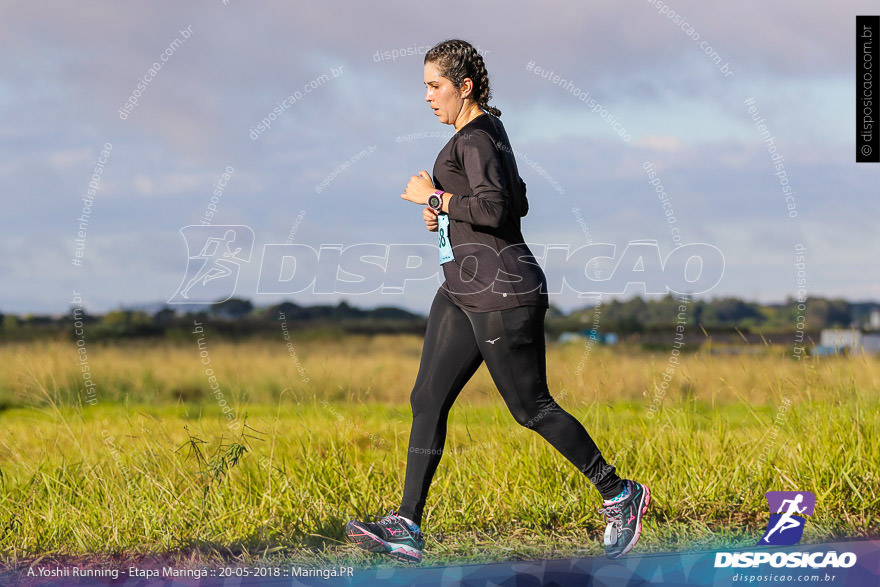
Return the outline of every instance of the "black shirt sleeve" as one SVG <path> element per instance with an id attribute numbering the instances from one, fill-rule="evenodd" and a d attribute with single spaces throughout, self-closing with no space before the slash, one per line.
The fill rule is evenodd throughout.
<path id="1" fill-rule="evenodd" d="M 464 194 L 453 194 L 448 205 L 450 219 L 464 221 L 472 224 L 497 228 L 504 223 L 508 210 L 509 204 L 507 200 L 508 188 L 502 164 L 501 156 L 492 139 L 486 132 L 474 131 L 460 138 L 456 144 L 457 155 L 467 178 L 471 192 Z"/>

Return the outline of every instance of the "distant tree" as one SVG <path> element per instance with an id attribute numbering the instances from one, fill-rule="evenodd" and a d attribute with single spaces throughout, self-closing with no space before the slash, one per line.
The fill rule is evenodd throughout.
<path id="1" fill-rule="evenodd" d="M 641 310 L 642 314 L 639 318 L 646 326 L 657 328 L 665 328 L 675 321 L 678 313 L 680 301 L 670 294 L 668 294 L 658 300 L 652 300 L 644 305 Z"/>
<path id="2" fill-rule="evenodd" d="M 210 311 L 213 315 L 224 316 L 231 318 L 239 318 L 249 315 L 253 310 L 253 305 L 250 300 L 233 297 L 227 300 L 213 304 Z"/>
<path id="3" fill-rule="evenodd" d="M 365 312 L 359 308 L 349 305 L 345 300 L 341 300 L 332 313 L 333 317 L 338 319 L 347 318 L 359 318 L 364 316 Z"/>
<path id="4" fill-rule="evenodd" d="M 762 321 L 763 317 L 758 307 L 737 298 L 728 297 L 713 300 L 704 308 L 702 316 L 703 321 L 707 324 L 714 325 L 734 325 L 738 324 L 742 321 L 750 318 L 757 322 Z"/>
<path id="5" fill-rule="evenodd" d="M 52 317 L 43 315 L 38 315 L 31 313 L 27 313 L 24 318 L 24 323 L 27 325 L 50 324 L 52 321 Z"/>
<path id="6" fill-rule="evenodd" d="M 19 328 L 19 320 L 17 316 L 12 314 L 4 314 L 2 324 L 4 330 L 13 330 Z"/>
<path id="7" fill-rule="evenodd" d="M 104 325 L 113 326 L 123 325 L 125 326 L 151 324 L 152 320 L 148 313 L 143 311 L 125 310 L 112 310 L 104 315 L 101 321 Z"/>
<path id="8" fill-rule="evenodd" d="M 403 309 L 395 307 L 379 307 L 367 312 L 367 315 L 372 318 L 379 319 L 392 319 L 397 320 L 414 319 L 419 318 L 419 316 Z"/>
<path id="9" fill-rule="evenodd" d="M 157 311 L 153 314 L 153 321 L 159 324 L 167 324 L 172 322 L 176 316 L 176 312 L 171 308 L 166 306 L 162 309 Z"/>
<path id="10" fill-rule="evenodd" d="M 550 304 L 546 315 L 547 319 L 559 318 L 565 315 L 558 307 L 553 304 Z"/>
<path id="11" fill-rule="evenodd" d="M 619 330 L 623 332 L 636 333 L 644 331 L 644 325 L 636 316 L 624 316 L 616 321 L 616 330 Z"/>
<path id="12" fill-rule="evenodd" d="M 328 305 L 316 305 L 312 306 L 304 307 L 304 319 L 308 320 L 313 319 L 326 319 L 334 317 L 337 307 Z"/>
<path id="13" fill-rule="evenodd" d="M 702 300 L 697 300 L 692 304 L 691 313 L 692 324 L 701 324 L 703 321 L 703 317 L 705 309 L 706 303 Z"/>
<path id="14" fill-rule="evenodd" d="M 849 327 L 852 321 L 849 302 L 840 299 L 834 300 L 830 300 L 823 298 L 808 298 L 806 304 L 806 319 L 807 323 L 814 327 L 820 328 L 831 327 Z"/>
<path id="15" fill-rule="evenodd" d="M 304 319 L 306 315 L 305 308 L 291 301 L 285 301 L 276 305 L 270 306 L 267 310 L 267 317 L 274 320 L 279 319 L 280 315 L 284 315 L 285 320 L 300 320 Z"/>
<path id="16" fill-rule="evenodd" d="M 122 310 L 113 310 L 108 312 L 102 317 L 101 321 L 103 324 L 112 326 L 127 323 L 127 313 Z"/>
<path id="17" fill-rule="evenodd" d="M 643 318 L 648 314 L 646 310 L 647 304 L 641 297 L 635 297 L 624 302 L 615 299 L 611 300 L 603 309 L 600 318 L 602 331 L 642 332 L 644 328 Z"/>

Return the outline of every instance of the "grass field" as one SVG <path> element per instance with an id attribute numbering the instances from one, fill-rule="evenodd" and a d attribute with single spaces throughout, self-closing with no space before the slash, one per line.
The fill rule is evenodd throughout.
<path id="1" fill-rule="evenodd" d="M 96 393 L 88 404 L 75 345 L 53 342 L 0 346 L 0 558 L 11 567 L 43 557 L 131 557 L 157 552 L 180 564 L 343 561 L 360 565 L 392 563 L 360 553 L 342 539 L 346 519 L 381 514 L 399 504 L 410 423 L 408 396 L 417 371 L 421 340 L 413 336 L 348 337 L 341 339 L 291 337 L 295 345 L 275 340 L 235 344 L 212 339 L 210 331 L 198 342 L 88 346 L 87 363 Z M 548 380 L 558 402 L 582 421 L 620 474 L 648 483 L 654 496 L 637 552 L 755 544 L 767 523 L 765 491 L 801 489 L 817 494 L 816 512 L 806 525 L 804 541 L 880 535 L 880 360 L 864 356 L 793 360 L 786 348 L 763 347 L 750 354 L 721 355 L 702 350 L 680 355 L 680 366 L 669 364 L 670 354 L 572 344 L 548 347 Z M 428 536 L 425 563 L 601 555 L 600 497 L 584 477 L 537 435 L 513 422 L 484 368 L 479 369 L 452 411 L 446 452 L 432 486 L 423 526 Z M 655 394 L 668 366 L 673 377 L 662 398 Z"/>

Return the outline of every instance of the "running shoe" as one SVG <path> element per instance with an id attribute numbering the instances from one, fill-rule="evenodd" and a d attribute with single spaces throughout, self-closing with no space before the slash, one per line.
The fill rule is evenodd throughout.
<path id="1" fill-rule="evenodd" d="M 388 515 L 373 523 L 362 522 L 353 520 L 348 522 L 346 526 L 346 535 L 348 539 L 362 549 L 373 553 L 386 554 L 404 562 L 419 563 L 422 559 L 422 550 L 424 546 L 424 538 L 418 526 L 412 525 L 392 511 Z"/>
<path id="2" fill-rule="evenodd" d="M 607 524 L 604 536 L 606 556 L 612 559 L 620 557 L 630 551 L 640 537 L 642 524 L 642 517 L 645 512 L 650 501 L 650 492 L 648 487 L 631 480 L 623 480 L 627 490 L 622 497 L 604 502 L 604 507 L 599 509 L 599 513 L 603 513 Z"/>

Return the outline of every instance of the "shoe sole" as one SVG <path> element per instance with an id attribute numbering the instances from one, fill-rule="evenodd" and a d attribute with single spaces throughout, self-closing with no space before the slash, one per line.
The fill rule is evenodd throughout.
<path id="1" fill-rule="evenodd" d="M 634 533 L 633 538 L 620 553 L 612 556 L 608 556 L 608 558 L 615 559 L 620 557 L 628 553 L 638 541 L 640 537 L 642 525 L 642 517 L 646 511 L 650 501 L 650 491 L 647 486 L 640 484 L 643 489 L 642 504 L 639 510 L 637 521 L 636 529 Z"/>
<path id="2" fill-rule="evenodd" d="M 411 546 L 400 544 L 389 543 L 360 525 L 356 522 L 349 522 L 346 526 L 346 535 L 349 540 L 362 549 L 375 554 L 386 554 L 398 560 L 409 563 L 421 563 L 421 551 Z"/>

